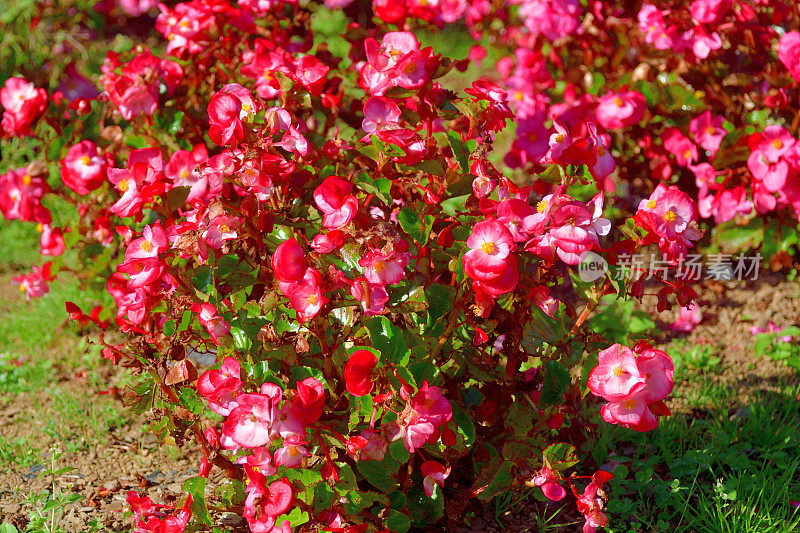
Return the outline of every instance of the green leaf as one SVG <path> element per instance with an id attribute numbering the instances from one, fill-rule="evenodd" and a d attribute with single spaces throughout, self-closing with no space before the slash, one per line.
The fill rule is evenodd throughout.
<path id="1" fill-rule="evenodd" d="M 391 509 L 385 521 L 385 525 L 390 531 L 400 533 L 405 533 L 411 528 L 411 521 L 409 517 L 393 509 Z"/>
<path id="2" fill-rule="evenodd" d="M 417 242 L 421 246 L 425 246 L 429 240 L 435 218 L 429 214 L 421 218 L 415 209 L 405 207 L 398 213 L 397 218 L 403 230 Z"/>
<path id="3" fill-rule="evenodd" d="M 544 406 L 563 403 L 565 394 L 570 384 L 570 377 L 569 370 L 561 363 L 554 361 L 547 361 L 544 365 L 544 382 L 542 386 L 540 403 Z"/>
<path id="4" fill-rule="evenodd" d="M 241 328 L 237 326 L 231 326 L 230 333 L 234 340 L 234 344 L 235 348 L 239 351 L 246 352 L 252 347 L 252 341 L 245 331 Z"/>
<path id="5" fill-rule="evenodd" d="M 489 469 L 490 480 L 484 485 L 477 487 L 474 492 L 477 494 L 477 498 L 484 501 L 489 501 L 498 494 L 509 489 L 513 479 L 511 474 L 514 464 L 510 461 L 502 461 L 497 469 L 493 468 L 494 462 L 487 464 L 486 469 Z M 496 461 L 500 458 L 494 458 Z M 494 475 L 490 474 L 495 471 Z"/>
<path id="6" fill-rule="evenodd" d="M 173 319 L 169 319 L 164 323 L 163 330 L 165 335 L 169 337 L 170 337 L 174 334 L 176 325 L 174 320 Z"/>
<path id="7" fill-rule="evenodd" d="M 204 411 L 204 405 L 194 389 L 189 387 L 182 387 L 179 395 L 180 403 L 190 411 L 197 415 L 201 415 Z"/>
<path id="8" fill-rule="evenodd" d="M 191 478 L 185 481 L 182 488 L 186 492 L 192 497 L 192 502 L 190 506 L 193 515 L 199 519 L 205 525 L 212 525 L 212 521 L 207 508 L 205 500 L 205 489 L 206 479 L 200 476 L 199 477 Z"/>
<path id="9" fill-rule="evenodd" d="M 561 471 L 571 467 L 578 463 L 578 459 L 575 454 L 576 448 L 568 443 L 554 443 L 543 450 L 543 455 L 549 467 L 555 470 Z"/>
<path id="10" fill-rule="evenodd" d="M 459 133 L 452 129 L 448 129 L 446 133 L 449 143 L 454 155 L 460 166 L 463 173 L 466 174 L 470 174 L 469 161 L 469 155 L 463 142 L 462 141 Z"/>
<path id="11" fill-rule="evenodd" d="M 0 533 L 19 533 L 16 527 L 13 525 L 9 523 L 2 523 L 4 524 L 0 524 Z"/>
<path id="12" fill-rule="evenodd" d="M 457 196 L 443 200 L 440 204 L 442 211 L 449 216 L 455 216 L 463 212 L 467 201 L 471 195 L 467 194 L 468 195 Z"/>
<path id="13" fill-rule="evenodd" d="M 402 329 L 395 326 L 384 316 L 376 316 L 369 319 L 366 324 L 369 331 L 373 348 L 379 350 L 385 360 L 393 364 L 403 366 L 409 363 L 410 351 L 407 347 Z"/>
<path id="14" fill-rule="evenodd" d="M 208 265 L 200 265 L 195 271 L 195 275 L 191 279 L 193 286 L 198 290 L 205 293 L 212 281 L 212 268 Z"/>
<path id="15" fill-rule="evenodd" d="M 469 446 L 475 441 L 475 427 L 470 417 L 458 404 L 451 402 L 452 412 L 452 419 L 456 424 L 457 428 L 464 436 L 466 444 Z"/>
<path id="16" fill-rule="evenodd" d="M 427 336 L 439 336 L 444 332 L 446 325 L 442 319 L 453 307 L 456 291 L 453 287 L 435 283 L 426 289 L 426 295 L 429 302 L 428 319 L 428 323 L 424 335 Z"/>
<path id="17" fill-rule="evenodd" d="M 376 461 L 372 460 L 364 461 L 359 461 L 356 465 L 358 472 L 373 486 L 377 489 L 387 494 L 392 492 L 400 486 L 397 477 L 401 464 L 389 456 L 387 456 L 381 461 Z"/>
<path id="18" fill-rule="evenodd" d="M 406 448 L 403 440 L 401 439 L 392 442 L 389 446 L 389 450 L 391 457 L 397 461 L 401 464 L 407 463 L 410 457 L 410 453 Z"/>

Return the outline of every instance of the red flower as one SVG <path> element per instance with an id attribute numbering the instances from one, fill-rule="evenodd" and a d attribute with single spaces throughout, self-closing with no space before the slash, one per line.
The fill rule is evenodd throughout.
<path id="1" fill-rule="evenodd" d="M 371 375 L 378 362 L 377 358 L 371 351 L 362 349 L 353 352 L 348 360 L 345 368 L 344 375 L 347 391 L 354 396 L 360 397 L 368 394 L 373 390 L 374 386 Z"/>

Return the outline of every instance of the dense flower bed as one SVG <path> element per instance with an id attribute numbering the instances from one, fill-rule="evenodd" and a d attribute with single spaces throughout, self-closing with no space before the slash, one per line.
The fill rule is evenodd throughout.
<path id="1" fill-rule="evenodd" d="M 195 439 L 202 450 L 199 476 L 186 483 L 187 500 L 177 510 L 156 505 L 146 496 L 130 493 L 137 531 L 181 532 L 190 524 L 212 526 L 206 501 L 243 515 L 253 532 L 284 531 L 306 524 L 332 531 L 397 531 L 442 522 L 452 525 L 471 502 L 533 485 L 555 502 L 572 492 L 588 532 L 605 525 L 603 486 L 614 472 L 585 470 L 575 457 L 575 446 L 592 431 L 586 410 L 635 431 L 651 431 L 669 411 L 664 402 L 673 387 L 673 361 L 644 342 L 614 345 L 585 328 L 586 319 L 605 294 L 642 298 L 645 289 L 658 295 L 660 309 L 689 306 L 697 278 L 682 272 L 625 269 L 619 258 L 656 245 L 668 267 L 678 267 L 698 241 L 715 246 L 736 229 L 775 255 L 794 233 L 800 206 L 800 142 L 796 142 L 800 43 L 794 2 L 703 0 L 626 8 L 627 3 L 562 0 L 406 2 L 328 0 L 321 4 L 262 0 L 194 0 L 169 6 L 148 0 L 97 3 L 92 16 L 111 26 L 127 15 L 143 35 L 128 51 L 108 51 L 99 72 L 80 73 L 73 62 L 54 80 L 21 67 L 1 88 L 3 149 L 28 145 L 27 163 L 0 175 L 0 211 L 6 219 L 40 224 L 42 254 L 53 259 L 15 280 L 28 298 L 44 296 L 55 276 L 106 285 L 116 309 L 66 304 L 70 318 L 97 327 L 106 359 L 139 370 L 142 382 L 123 396 L 133 410 L 166 419 L 175 439 Z M 464 28 L 475 41 L 466 58 L 446 58 L 419 40 L 431 28 Z M 66 14 L 44 7 L 32 27 L 55 25 Z M 217 364 L 200 374 L 195 353 L 215 352 Z M 231 480 L 212 492 L 205 481 L 216 467 Z M 601 257 L 605 270 L 592 277 L 582 275 L 586 261 Z M 330 43 L 313 28 L 344 20 Z M 123 344 L 111 344 L 104 335 L 113 326 L 128 336 Z M 462 94 L 448 88 L 448 79 L 470 77 Z M 67 265 L 65 250 L 76 248 L 78 265 Z M 699 219 L 715 229 L 707 237 Z"/>

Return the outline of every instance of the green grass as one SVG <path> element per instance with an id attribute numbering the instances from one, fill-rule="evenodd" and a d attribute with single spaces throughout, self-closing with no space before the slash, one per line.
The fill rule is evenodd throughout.
<path id="1" fill-rule="evenodd" d="M 788 532 L 800 530 L 800 516 L 788 500 L 800 500 L 800 405 L 794 400 L 800 392 L 798 386 L 785 386 L 777 392 L 765 392 L 753 404 L 737 405 L 728 387 L 712 385 L 707 372 L 690 365 L 684 367 L 685 390 L 684 400 L 689 400 L 686 413 L 662 419 L 659 428 L 646 434 L 638 434 L 626 429 L 601 423 L 597 440 L 590 446 L 589 453 L 598 466 L 612 467 L 616 476 L 609 484 L 610 499 L 608 503 L 609 533 L 622 533 L 670 531 L 735 533 Z M 701 354 L 697 355 L 702 367 L 707 360 Z"/>

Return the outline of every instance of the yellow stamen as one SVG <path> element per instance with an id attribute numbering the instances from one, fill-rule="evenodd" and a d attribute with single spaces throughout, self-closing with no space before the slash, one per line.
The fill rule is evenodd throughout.
<path id="1" fill-rule="evenodd" d="M 83 156 L 80 158 L 80 162 L 85 166 L 86 166 L 90 165 L 91 161 L 90 157 L 88 156 Z"/>
<path id="2" fill-rule="evenodd" d="M 180 171 L 179 175 L 182 179 L 186 179 L 189 175 L 189 171 L 186 169 L 184 169 Z"/>
<path id="3" fill-rule="evenodd" d="M 306 300 L 308 304 L 313 305 L 314 305 L 317 303 L 318 299 L 316 295 L 317 294 L 310 294 L 307 298 Z"/>
<path id="4" fill-rule="evenodd" d="M 683 154 L 685 159 L 690 159 L 692 156 L 693 155 L 691 149 L 686 149 Z"/>
<path id="5" fill-rule="evenodd" d="M 655 208 L 657 204 L 656 200 L 652 199 L 651 199 L 647 202 L 646 207 L 649 209 L 653 209 Z"/>
<path id="6" fill-rule="evenodd" d="M 26 174 L 25 174 L 22 179 L 22 181 L 25 186 L 29 186 L 32 182 L 32 178 L 30 175 Z"/>
<path id="7" fill-rule="evenodd" d="M 714 127 L 712 126 L 708 126 L 705 131 L 709 135 L 713 135 L 716 131 Z"/>
<path id="8" fill-rule="evenodd" d="M 153 247 L 152 243 L 146 240 L 144 240 L 141 244 L 140 249 L 145 252 L 149 252 L 151 251 Z"/>
<path id="9" fill-rule="evenodd" d="M 664 215 L 664 219 L 668 222 L 672 222 L 676 220 L 677 218 L 677 214 L 672 210 L 668 210 Z"/>
<path id="10" fill-rule="evenodd" d="M 614 99 L 614 103 L 617 107 L 621 107 L 624 106 L 624 102 L 622 98 L 618 96 Z"/>
<path id="11" fill-rule="evenodd" d="M 783 146 L 783 144 L 781 140 L 779 139 L 773 139 L 771 143 L 771 146 L 775 149 L 781 149 Z"/>
<path id="12" fill-rule="evenodd" d="M 544 212 L 547 208 L 548 204 L 548 200 L 540 200 L 536 205 L 537 212 L 540 213 Z"/>
<path id="13" fill-rule="evenodd" d="M 613 372 L 612 372 L 614 376 L 619 377 L 623 375 L 624 374 L 624 370 L 620 366 L 616 366 L 613 370 Z"/>
<path id="14" fill-rule="evenodd" d="M 565 140 L 565 136 L 562 134 L 558 134 L 555 139 L 557 143 L 563 143 Z"/>
<path id="15" fill-rule="evenodd" d="M 633 410 L 636 406 L 637 403 L 636 400 L 631 399 L 623 401 L 623 405 L 624 409 L 629 410 Z"/>
<path id="16" fill-rule="evenodd" d="M 376 261 L 373 265 L 373 269 L 374 269 L 376 273 L 382 273 L 386 268 L 386 263 L 383 261 L 378 260 L 380 261 Z"/>
<path id="17" fill-rule="evenodd" d="M 43 227 L 44 227 L 42 223 L 38 223 L 36 227 L 37 232 L 41 233 L 42 231 L 43 233 Z"/>
<path id="18" fill-rule="evenodd" d="M 128 188 L 128 183 L 126 179 L 122 179 L 118 184 L 117 186 L 118 188 L 121 192 L 125 192 Z"/>
<path id="19" fill-rule="evenodd" d="M 484 253 L 489 255 L 493 255 L 498 252 L 497 251 L 497 246 L 492 242 L 487 242 L 483 244 L 482 243 L 481 249 Z"/>

